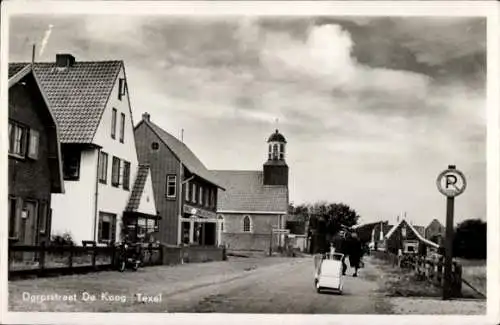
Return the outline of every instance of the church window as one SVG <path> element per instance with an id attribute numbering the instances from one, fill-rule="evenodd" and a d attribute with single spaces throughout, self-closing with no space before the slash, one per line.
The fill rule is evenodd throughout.
<path id="1" fill-rule="evenodd" d="M 243 232 L 250 232 L 251 230 L 251 220 L 249 216 L 245 216 L 243 220 Z"/>

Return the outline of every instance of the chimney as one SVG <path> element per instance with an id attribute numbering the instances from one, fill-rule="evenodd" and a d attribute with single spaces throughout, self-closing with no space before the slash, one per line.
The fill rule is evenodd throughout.
<path id="1" fill-rule="evenodd" d="M 142 118 L 144 121 L 148 121 L 149 123 L 150 119 L 150 114 L 146 112 L 142 114 Z"/>
<path id="2" fill-rule="evenodd" d="M 75 57 L 70 54 L 56 54 L 56 67 L 64 68 L 73 66 L 75 62 Z"/>

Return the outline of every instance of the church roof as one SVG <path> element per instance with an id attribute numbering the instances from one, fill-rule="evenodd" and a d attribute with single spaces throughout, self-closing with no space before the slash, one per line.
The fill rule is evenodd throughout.
<path id="1" fill-rule="evenodd" d="M 267 142 L 281 142 L 286 143 L 286 140 L 284 136 L 280 133 L 278 129 L 276 129 L 275 132 L 270 135 Z"/>
<path id="2" fill-rule="evenodd" d="M 220 212 L 234 212 L 238 213 L 249 212 L 286 213 L 288 209 L 288 190 L 287 186 L 273 185 L 263 185 L 263 171 L 241 171 L 236 170 L 228 171 L 214 170 L 212 172 L 215 176 L 223 185 L 226 191 L 218 191 L 218 197 L 217 210 Z"/>

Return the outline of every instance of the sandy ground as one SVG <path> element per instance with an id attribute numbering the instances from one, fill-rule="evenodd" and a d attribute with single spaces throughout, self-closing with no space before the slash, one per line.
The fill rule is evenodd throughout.
<path id="1" fill-rule="evenodd" d="M 484 314 L 486 309 L 486 301 L 442 301 L 438 299 L 389 297 L 386 285 L 387 273 L 377 260 L 367 257 L 358 278 L 351 277 L 352 270 L 348 270 L 342 295 L 317 293 L 314 286 L 314 265 L 312 256 L 295 258 L 271 257 L 263 258 L 232 258 L 228 261 L 208 263 L 150 267 L 141 269 L 137 272 L 103 272 L 84 275 L 64 276 L 53 278 L 22 280 L 9 282 L 9 310 L 14 311 L 117 312 L 196 312 L 241 313 L 293 313 L 318 314 Z M 23 300 L 23 293 L 28 293 L 33 296 L 42 295 L 77 295 L 75 301 L 59 301 L 31 302 Z M 138 302 L 137 293 L 152 297 L 161 297 L 159 301 Z M 95 301 L 82 301 L 81 296 L 85 292 L 96 296 Z M 109 301 L 111 296 L 118 296 L 114 301 Z"/>
<path id="2" fill-rule="evenodd" d="M 394 297 L 389 300 L 392 306 L 392 310 L 394 314 L 417 314 L 424 315 L 447 314 L 474 315 L 486 315 L 486 301 L 460 300 L 444 301 L 436 299 L 416 298 L 404 298 Z"/>

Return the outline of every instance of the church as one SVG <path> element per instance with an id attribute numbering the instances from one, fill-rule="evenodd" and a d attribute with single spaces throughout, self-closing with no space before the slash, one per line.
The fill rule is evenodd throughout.
<path id="1" fill-rule="evenodd" d="M 268 251 L 271 245 L 274 249 L 284 244 L 283 236 L 272 234 L 273 227 L 283 229 L 285 225 L 289 202 L 289 191 L 288 186 L 289 168 L 286 162 L 286 148 L 287 142 L 284 136 L 277 130 L 269 136 L 267 141 L 268 149 L 267 161 L 263 165 L 262 170 L 216 170 L 212 171 L 216 177 L 225 189 L 225 191 L 219 190 L 217 206 L 217 215 L 220 227 L 219 236 L 221 237 L 219 242 L 225 245 L 231 251 Z"/>

